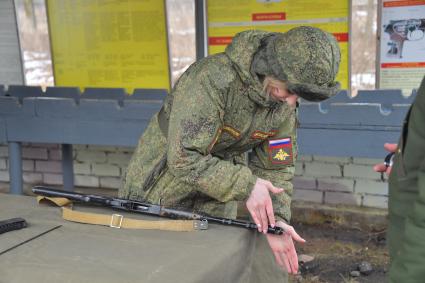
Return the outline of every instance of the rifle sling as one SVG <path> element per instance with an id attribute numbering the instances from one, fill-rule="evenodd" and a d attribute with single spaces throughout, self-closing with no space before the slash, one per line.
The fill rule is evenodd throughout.
<path id="1" fill-rule="evenodd" d="M 193 220 L 161 220 L 155 221 L 135 219 L 130 218 L 117 214 L 113 214 L 109 215 L 77 211 L 72 209 L 72 201 L 65 198 L 56 198 L 40 196 L 37 196 L 38 203 L 45 201 L 52 203 L 62 208 L 62 215 L 63 219 L 74 222 L 107 226 L 115 228 L 138 229 L 177 231 L 186 232 L 206 229 L 207 225 L 205 221 Z"/>

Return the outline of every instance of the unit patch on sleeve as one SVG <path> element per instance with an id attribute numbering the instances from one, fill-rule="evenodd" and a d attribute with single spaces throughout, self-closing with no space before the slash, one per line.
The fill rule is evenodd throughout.
<path id="1" fill-rule="evenodd" d="M 292 141 L 290 137 L 286 138 L 270 140 L 269 141 L 269 160 L 270 160 L 272 164 L 288 164 L 288 165 L 293 163 L 293 156 Z"/>

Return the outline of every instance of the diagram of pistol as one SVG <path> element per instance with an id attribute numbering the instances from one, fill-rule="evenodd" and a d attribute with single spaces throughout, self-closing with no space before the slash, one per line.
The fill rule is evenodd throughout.
<path id="1" fill-rule="evenodd" d="M 415 41 L 420 40 L 424 37 L 425 27 L 425 19 L 409 19 L 407 20 L 390 20 L 389 24 L 384 25 L 384 32 L 388 33 L 391 41 L 387 43 L 390 47 L 387 53 L 388 57 L 402 58 L 403 48 L 404 43 L 406 40 L 411 41 Z"/>

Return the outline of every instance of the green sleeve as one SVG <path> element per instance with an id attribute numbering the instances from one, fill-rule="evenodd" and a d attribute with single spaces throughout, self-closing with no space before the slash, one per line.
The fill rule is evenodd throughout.
<path id="1" fill-rule="evenodd" d="M 418 172 L 418 185 L 419 195 L 413 205 L 412 212 L 410 216 L 406 218 L 403 238 L 403 242 L 401 243 L 400 253 L 393 258 L 390 270 L 390 282 L 423 282 L 425 275 L 424 261 L 425 257 L 425 159 L 424 159 Z"/>
<path id="2" fill-rule="evenodd" d="M 217 70 L 211 70 L 215 66 L 210 66 L 208 71 L 198 70 L 179 82 L 175 90 L 173 105 L 170 117 L 168 136 L 167 162 L 171 173 L 182 181 L 192 186 L 197 190 L 219 201 L 224 202 L 235 200 L 245 200 L 249 195 L 254 185 L 256 178 L 248 167 L 219 159 L 211 154 L 211 150 L 220 135 L 224 113 L 224 95 L 227 91 L 225 71 Z"/>
<path id="3" fill-rule="evenodd" d="M 256 147 L 250 156 L 249 162 L 249 166 L 253 174 L 258 177 L 270 181 L 275 186 L 284 189 L 284 192 L 276 195 L 272 194 L 273 206 L 274 212 L 277 219 L 284 220 L 289 223 L 291 216 L 291 210 L 290 210 L 293 187 L 291 181 L 294 175 L 295 169 L 295 163 L 297 155 L 296 128 L 296 118 L 295 111 L 279 129 L 277 135 L 263 142 L 260 146 Z M 271 151 L 269 142 L 289 138 L 291 142 L 291 148 L 284 148 L 291 156 L 291 160 L 279 162 L 276 158 L 276 151 Z"/>
<path id="4" fill-rule="evenodd" d="M 425 78 L 419 89 L 418 94 L 413 104 L 409 122 L 408 135 L 404 154 L 406 168 L 411 175 L 417 174 L 417 196 L 415 200 L 412 204 L 412 209 L 405 219 L 405 226 L 404 231 L 400 231 L 403 240 L 400 245 L 399 253 L 393 256 L 390 271 L 390 282 L 424 282 L 425 274 L 424 261 L 425 263 L 425 128 L 424 124 L 425 118 Z M 402 190 L 407 188 L 399 188 Z M 390 201 L 398 201 L 390 199 Z M 411 192 L 405 192 L 411 194 Z"/>

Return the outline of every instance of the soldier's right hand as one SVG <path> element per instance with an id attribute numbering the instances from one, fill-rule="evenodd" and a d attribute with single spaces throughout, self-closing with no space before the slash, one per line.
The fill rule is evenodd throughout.
<path id="1" fill-rule="evenodd" d="M 272 203 L 269 191 L 275 194 L 282 193 L 284 190 L 281 188 L 275 187 L 271 182 L 260 178 L 258 178 L 250 195 L 246 203 L 247 208 L 250 213 L 253 220 L 256 224 L 259 232 L 267 233 L 268 225 L 275 227 L 275 220 Z"/>
<path id="2" fill-rule="evenodd" d="M 295 241 L 302 243 L 307 242 L 299 236 L 293 227 L 287 224 L 282 221 L 279 221 L 275 224 L 280 227 L 285 231 L 283 235 L 279 235 L 267 234 L 266 236 L 270 247 L 275 257 L 276 263 L 281 267 L 287 270 L 288 273 L 293 274 L 298 274 L 298 258 L 295 247 L 294 242 Z"/>

